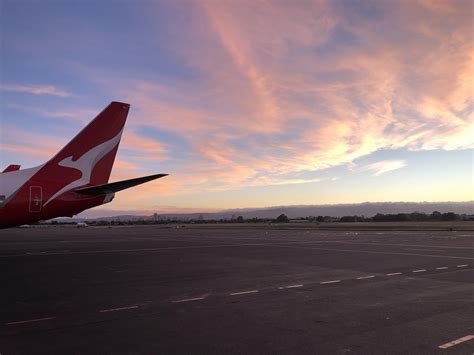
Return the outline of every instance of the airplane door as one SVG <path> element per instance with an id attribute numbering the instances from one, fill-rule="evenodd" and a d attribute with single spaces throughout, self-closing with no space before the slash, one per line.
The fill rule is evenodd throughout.
<path id="1" fill-rule="evenodd" d="M 29 211 L 32 212 L 36 213 L 41 212 L 42 204 L 42 187 L 40 186 L 30 186 L 30 196 L 29 207 Z"/>

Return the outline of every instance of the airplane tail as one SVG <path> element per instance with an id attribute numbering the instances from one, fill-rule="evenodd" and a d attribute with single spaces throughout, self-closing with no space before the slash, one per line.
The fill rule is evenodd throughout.
<path id="1" fill-rule="evenodd" d="M 90 171 L 90 184 L 103 184 L 108 182 L 125 123 L 128 115 L 130 105 L 125 103 L 117 102 L 111 102 L 107 107 L 46 164 L 47 166 L 65 168 L 70 171 L 68 168 L 76 169 L 83 173 Z"/>
<path id="2" fill-rule="evenodd" d="M 111 202 L 116 192 L 121 191 L 165 176 L 168 174 L 157 174 L 109 183 L 109 179 L 130 107 L 128 103 L 112 102 L 61 150 L 43 165 L 21 170 L 19 165 L 11 165 L 0 173 L 0 229 L 12 226 L 62 216 L 72 216 L 90 208 Z"/>
<path id="3" fill-rule="evenodd" d="M 42 167 L 39 173 L 50 180 L 56 187 L 52 188 L 53 193 L 45 204 L 64 192 L 81 186 L 106 184 L 109 179 L 123 130 L 129 110 L 130 104 L 118 102 L 111 102 L 106 108 L 49 161 Z M 41 179 L 41 175 L 36 177 Z"/>

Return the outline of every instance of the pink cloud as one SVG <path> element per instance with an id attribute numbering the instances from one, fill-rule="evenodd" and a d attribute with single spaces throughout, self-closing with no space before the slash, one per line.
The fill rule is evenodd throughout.
<path id="1" fill-rule="evenodd" d="M 34 132 L 23 131 L 10 127 L 3 127 L 4 130 L 0 140 L 0 147 L 2 152 L 16 153 L 15 154 L 19 160 L 14 163 L 21 163 L 23 156 L 33 158 L 40 164 L 54 155 L 61 147 L 61 141 L 65 143 L 64 138 L 60 138 L 50 135 L 41 135 L 41 139 L 38 139 L 38 134 L 32 133 Z"/>
<path id="2" fill-rule="evenodd" d="M 26 155 L 35 157 L 40 158 L 47 158 L 51 156 L 51 150 L 47 148 L 41 147 L 33 147 L 22 145 L 15 144 L 1 143 L 0 146 L 3 152 L 8 152 L 13 153 L 21 155 Z"/>
<path id="3" fill-rule="evenodd" d="M 123 149 L 136 155 L 140 160 L 163 160 L 167 158 L 167 151 L 164 145 L 160 142 L 154 139 L 146 137 L 145 136 L 136 134 L 133 130 L 129 130 L 124 132 L 120 146 Z"/>

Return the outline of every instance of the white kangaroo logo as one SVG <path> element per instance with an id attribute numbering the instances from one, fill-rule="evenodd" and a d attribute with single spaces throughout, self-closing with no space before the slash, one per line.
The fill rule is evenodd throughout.
<path id="1" fill-rule="evenodd" d="M 119 143 L 123 129 L 115 136 L 115 137 L 93 148 L 81 156 L 80 158 L 75 161 L 72 160 L 72 156 L 67 157 L 58 163 L 58 165 L 78 170 L 82 173 L 79 179 L 73 181 L 58 191 L 51 197 L 48 200 L 42 207 L 46 206 L 48 203 L 61 194 L 74 188 L 82 186 L 90 183 L 91 175 L 94 168 L 98 161 L 99 161 L 113 149 Z"/>

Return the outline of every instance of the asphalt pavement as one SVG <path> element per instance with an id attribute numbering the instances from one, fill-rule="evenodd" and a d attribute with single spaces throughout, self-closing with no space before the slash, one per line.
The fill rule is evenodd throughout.
<path id="1" fill-rule="evenodd" d="M 474 231 L 350 231 L 160 228 L 146 226 L 105 228 L 44 228 L 0 230 L 0 354 L 322 354 L 474 354 Z"/>

